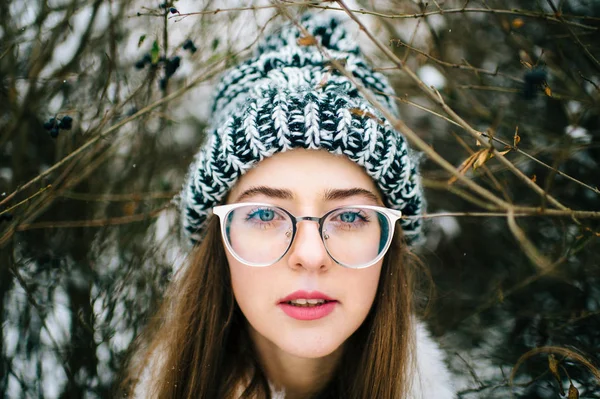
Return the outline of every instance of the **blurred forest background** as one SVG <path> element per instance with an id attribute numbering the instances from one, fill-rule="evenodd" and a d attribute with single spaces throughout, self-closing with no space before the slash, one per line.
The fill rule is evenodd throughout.
<path id="1" fill-rule="evenodd" d="M 295 18 L 307 7 L 348 18 L 347 25 L 375 67 L 388 75 L 395 86 L 404 124 L 398 123 L 414 149 L 422 153 L 422 171 L 428 199 L 427 242 L 416 250 L 430 270 L 437 290 L 424 317 L 446 350 L 462 398 L 600 398 L 600 120 L 600 0 L 458 0 L 352 1 L 346 5 L 364 27 L 363 31 L 337 1 L 267 1 L 1 0 L 0 15 L 0 398 L 113 398 L 128 347 L 159 303 L 163 290 L 187 251 L 180 238 L 177 207 L 174 201 L 194 154 L 202 142 L 211 91 L 220 72 L 248 56 L 265 30 L 289 17 Z"/>

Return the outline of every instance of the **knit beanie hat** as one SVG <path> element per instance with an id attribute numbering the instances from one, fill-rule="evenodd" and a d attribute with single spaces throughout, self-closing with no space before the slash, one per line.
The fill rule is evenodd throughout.
<path id="1" fill-rule="evenodd" d="M 386 206 L 402 211 L 404 216 L 421 215 L 424 204 L 416 160 L 410 153 L 404 138 L 359 92 L 352 82 L 330 65 L 330 58 L 341 61 L 348 72 L 367 89 L 371 91 L 379 103 L 397 116 L 398 111 L 393 99 L 394 93 L 385 77 L 367 65 L 354 39 L 349 36 L 339 20 L 329 15 L 307 13 L 300 18 L 301 25 L 328 51 L 329 59 L 314 45 L 306 45 L 307 40 L 293 23 L 285 23 L 262 40 L 252 58 L 227 71 L 216 88 L 206 142 L 199 150 L 190 168 L 181 196 L 182 221 L 185 232 L 193 243 L 199 241 L 212 207 L 218 205 L 241 176 L 260 161 L 277 153 L 299 148 L 310 149 L 324 149 L 334 154 L 343 155 L 364 168 L 382 192 Z M 422 222 L 420 218 L 402 218 L 400 222 L 408 243 L 414 243 L 419 239 Z"/>

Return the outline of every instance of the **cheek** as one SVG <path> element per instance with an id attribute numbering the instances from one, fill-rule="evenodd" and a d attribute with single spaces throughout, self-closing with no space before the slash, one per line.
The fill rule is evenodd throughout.
<path id="1" fill-rule="evenodd" d="M 244 313 L 246 313 L 246 309 L 253 309 L 261 302 L 259 301 L 260 295 L 257 295 L 258 289 L 256 288 L 261 286 L 260 282 L 264 279 L 261 274 L 262 269 L 252 267 L 242 264 L 228 255 L 228 260 L 232 287 L 236 301 Z"/>
<path id="2" fill-rule="evenodd" d="M 251 325 L 255 325 L 263 323 L 267 312 L 272 311 L 278 298 L 273 285 L 277 280 L 278 277 L 273 267 L 253 267 L 241 263 L 227 253 L 230 272 L 232 288 L 235 299 L 242 312 Z"/>
<path id="3" fill-rule="evenodd" d="M 377 292 L 381 270 L 381 262 L 365 269 L 352 270 L 344 269 L 343 271 L 345 275 L 343 279 L 344 283 L 344 301 L 354 317 L 354 323 L 357 329 L 364 320 L 370 310 Z"/>

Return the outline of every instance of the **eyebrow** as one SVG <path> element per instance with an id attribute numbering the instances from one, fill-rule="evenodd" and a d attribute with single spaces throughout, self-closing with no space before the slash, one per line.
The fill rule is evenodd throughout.
<path id="1" fill-rule="evenodd" d="M 324 199 L 328 201 L 340 200 L 356 196 L 361 196 L 376 203 L 380 202 L 379 198 L 376 194 L 369 190 L 361 188 L 353 188 L 349 189 L 329 189 L 325 192 Z"/>
<path id="2" fill-rule="evenodd" d="M 262 195 L 273 198 L 287 200 L 293 200 L 295 197 L 291 190 L 264 186 L 254 186 L 244 191 L 237 197 L 236 202 L 240 202 L 244 199 L 257 195 Z M 380 203 L 380 199 L 376 194 L 369 190 L 361 188 L 352 188 L 350 189 L 330 189 L 326 190 L 323 196 L 324 200 L 329 201 L 341 200 L 357 196 L 361 196 L 376 203 Z"/>
<path id="3" fill-rule="evenodd" d="M 291 190 L 285 189 L 276 188 L 265 186 L 256 186 L 248 189 L 241 193 L 235 202 L 239 202 L 244 199 L 256 195 L 262 195 L 273 198 L 288 200 L 294 199 L 294 196 Z"/>

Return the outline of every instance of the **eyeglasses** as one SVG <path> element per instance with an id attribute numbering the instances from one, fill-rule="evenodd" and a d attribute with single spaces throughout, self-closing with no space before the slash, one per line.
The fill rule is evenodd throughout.
<path id="1" fill-rule="evenodd" d="M 320 237 L 329 256 L 339 265 L 355 269 L 368 267 L 379 261 L 388 250 L 394 233 L 395 223 L 402 215 L 400 211 L 377 206 L 361 205 L 339 207 L 328 212 L 320 218 L 308 216 L 297 217 L 281 207 L 263 203 L 239 203 L 213 207 L 213 213 L 220 218 L 222 236 L 228 251 L 239 261 L 247 265 L 257 267 L 270 266 L 283 258 L 291 247 L 297 231 L 297 224 L 301 221 L 318 222 Z"/>

